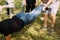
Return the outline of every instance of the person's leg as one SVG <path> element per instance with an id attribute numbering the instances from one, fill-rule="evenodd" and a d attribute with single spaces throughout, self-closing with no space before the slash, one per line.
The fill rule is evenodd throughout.
<path id="1" fill-rule="evenodd" d="M 48 26 L 48 22 L 47 24 L 48 20 L 48 19 L 51 9 L 47 7 L 44 12 L 44 28 L 47 28 Z"/>
<path id="2" fill-rule="evenodd" d="M 54 26 L 56 17 L 57 16 L 51 13 L 50 18 L 51 16 L 51 26 L 50 30 L 53 34 L 54 32 Z"/>
<path id="3" fill-rule="evenodd" d="M 35 8 L 35 4 L 31 4 L 31 11 Z"/>
<path id="4" fill-rule="evenodd" d="M 11 19 L 14 15 L 13 8 L 10 8 L 9 11 L 9 16 Z"/>
<path id="5" fill-rule="evenodd" d="M 7 15 L 10 15 L 9 8 L 7 8 Z"/>
<path id="6" fill-rule="evenodd" d="M 7 11 L 7 15 L 10 15 L 9 10 L 10 12 L 9 8 L 6 8 Z M 8 5 L 7 1 L 6 4 L 7 5 Z"/>
<path id="7" fill-rule="evenodd" d="M 54 31 L 54 26 L 56 18 L 56 14 L 58 10 L 59 6 L 59 1 L 57 1 L 51 8 L 51 16 L 50 14 L 51 20 L 51 27 L 53 33 Z M 54 8 L 54 6 L 55 6 L 55 7 Z"/>
<path id="8" fill-rule="evenodd" d="M 30 10 L 31 5 L 27 4 L 26 7 L 26 11 L 24 12 L 29 12 Z"/>
<path id="9" fill-rule="evenodd" d="M 14 8 L 11 8 L 11 13 L 14 14 Z"/>
<path id="10" fill-rule="evenodd" d="M 44 14 L 44 23 L 42 28 L 40 29 L 47 30 L 47 25 L 48 19 L 48 15 L 45 11 Z"/>
<path id="11" fill-rule="evenodd" d="M 54 28 L 55 21 L 56 17 L 57 16 L 51 13 L 50 18 L 51 16 L 51 27 Z"/>
<path id="12" fill-rule="evenodd" d="M 48 15 L 49 14 L 44 13 L 44 27 L 47 27 Z"/>
<path id="13" fill-rule="evenodd" d="M 54 26 L 56 18 L 56 14 L 58 10 L 58 8 L 50 8 L 52 9 L 51 12 L 50 16 L 51 18 L 51 28 L 52 30 L 50 31 L 54 32 Z"/>
<path id="14" fill-rule="evenodd" d="M 20 11 L 25 12 L 24 9 L 25 7 L 22 3 L 22 10 Z"/>

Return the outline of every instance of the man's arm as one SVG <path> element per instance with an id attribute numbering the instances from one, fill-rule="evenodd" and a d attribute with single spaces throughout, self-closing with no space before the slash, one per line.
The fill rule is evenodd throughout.
<path id="1" fill-rule="evenodd" d="M 46 7 L 47 7 L 51 4 L 53 0 L 49 0 L 45 6 Z"/>
<path id="2" fill-rule="evenodd" d="M 38 5 L 38 1 L 36 0 L 35 6 L 36 5 L 37 6 Z"/>
<path id="3" fill-rule="evenodd" d="M 43 5 L 43 1 L 41 0 L 41 4 Z"/>
<path id="4" fill-rule="evenodd" d="M 44 11 L 46 7 L 47 7 L 51 4 L 53 0 L 49 0 L 47 3 L 46 5 L 45 3 L 45 7 L 43 8 L 43 12 Z"/>
<path id="5" fill-rule="evenodd" d="M 41 0 L 40 4 L 42 5 L 46 5 L 47 4 L 43 3 L 43 0 Z"/>
<path id="6" fill-rule="evenodd" d="M 26 7 L 26 0 L 23 0 L 23 3 Z"/>

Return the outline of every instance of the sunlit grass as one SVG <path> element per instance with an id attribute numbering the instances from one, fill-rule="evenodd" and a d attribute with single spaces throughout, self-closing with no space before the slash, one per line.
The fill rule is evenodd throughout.
<path id="1" fill-rule="evenodd" d="M 40 30 L 41 27 L 43 27 L 43 21 L 40 20 L 40 18 L 44 15 L 42 14 L 38 17 L 37 17 L 35 21 L 29 25 L 26 25 L 23 29 L 18 32 L 16 32 L 12 34 L 11 35 L 12 39 L 10 40 L 60 40 L 60 36 L 59 38 L 60 34 L 60 9 L 57 14 L 57 17 L 55 25 L 55 33 L 53 34 L 49 33 L 48 34 L 46 30 Z M 14 8 L 14 12 L 16 15 L 16 13 L 21 11 L 21 0 L 14 0 L 16 1 L 15 4 L 16 8 Z M 2 19 L 2 21 L 9 18 L 7 14 L 6 15 L 6 10 L 4 8 L 4 10 L 0 12 L 1 19 L 0 20 Z M 4 40 L 6 38 L 4 36 L 0 34 L 0 40 Z M 41 0 L 39 0 L 39 1 L 40 1 Z"/>

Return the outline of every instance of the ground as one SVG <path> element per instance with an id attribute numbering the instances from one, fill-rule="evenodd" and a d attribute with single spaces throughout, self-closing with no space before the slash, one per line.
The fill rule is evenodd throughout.
<path id="1" fill-rule="evenodd" d="M 16 32 L 15 33 L 11 34 L 12 39 L 11 40 L 60 40 L 60 10 L 58 10 L 57 16 L 56 16 L 56 23 L 55 23 L 55 28 L 54 29 L 55 29 L 55 32 L 54 33 L 50 33 L 48 31 L 45 30 L 40 30 L 41 27 L 43 27 L 43 21 L 41 20 L 41 17 L 43 17 L 43 13 L 41 15 L 36 18 L 36 20 L 32 23 L 30 25 L 27 25 L 21 30 L 20 31 Z M 16 8 L 14 8 L 15 10 L 14 10 L 14 13 L 16 14 L 17 12 L 21 12 L 21 5 L 20 4 L 21 4 L 21 1 L 19 2 L 19 0 L 15 0 L 16 2 L 15 2 Z M 0 17 L 1 17 L 0 21 L 2 21 L 9 18 L 9 17 L 6 15 L 6 9 L 3 9 L 3 11 L 0 12 Z M 0 40 L 4 40 L 6 38 L 3 36 L 3 34 L 0 34 Z M 50 19 L 48 20 L 49 24 L 48 24 L 50 28 L 50 23 L 51 23 Z M 19 9 L 17 5 L 20 5 L 19 7 L 20 7 Z M 20 4 L 17 4 L 20 3 Z"/>

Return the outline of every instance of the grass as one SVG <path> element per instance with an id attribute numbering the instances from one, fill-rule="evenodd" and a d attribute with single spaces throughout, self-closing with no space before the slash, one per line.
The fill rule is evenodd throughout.
<path id="1" fill-rule="evenodd" d="M 10 40 L 60 40 L 60 10 L 59 10 L 56 17 L 55 29 L 55 33 L 51 34 L 53 33 L 48 33 L 47 31 L 43 30 L 39 30 L 41 26 L 42 28 L 43 24 L 43 20 L 42 22 L 40 19 L 43 15 L 42 13 L 39 17 L 36 18 L 34 22 L 29 25 L 27 25 L 21 30 L 12 34 L 11 35 L 12 39 Z M 14 8 L 14 13 L 16 13 L 20 11 L 21 11 L 21 6 L 19 5 L 21 5 L 21 1 L 17 0 L 15 0 L 15 4 L 16 8 Z M 2 21 L 9 18 L 7 14 L 6 16 L 6 10 L 4 8 L 4 10 L 0 12 L 0 17 L 1 15 L 2 20 L 0 19 Z M 0 34 L 0 40 L 5 40 L 5 36 L 4 38 L 3 34 Z M 20 4 L 18 4 L 19 2 Z M 3 13 L 3 14 L 2 15 L 2 13 Z M 49 23 L 50 23 L 50 22 L 49 21 Z"/>
<path id="2" fill-rule="evenodd" d="M 46 32 L 48 31 L 42 30 L 38 30 L 41 26 L 42 28 L 43 23 L 44 22 L 40 20 L 41 16 L 38 17 L 32 24 L 28 25 L 26 25 L 23 29 L 18 32 L 16 32 L 12 34 L 11 33 L 12 39 L 10 40 L 60 40 L 60 11 L 58 11 L 57 16 L 56 22 L 55 25 L 55 33 L 54 34 L 48 33 Z M 4 14 L 2 15 L 1 16 L 3 20 L 4 20 L 8 18 L 9 17 L 5 14 Z M 4 40 L 5 39 L 3 35 L 1 35 L 0 38 L 0 40 Z"/>

